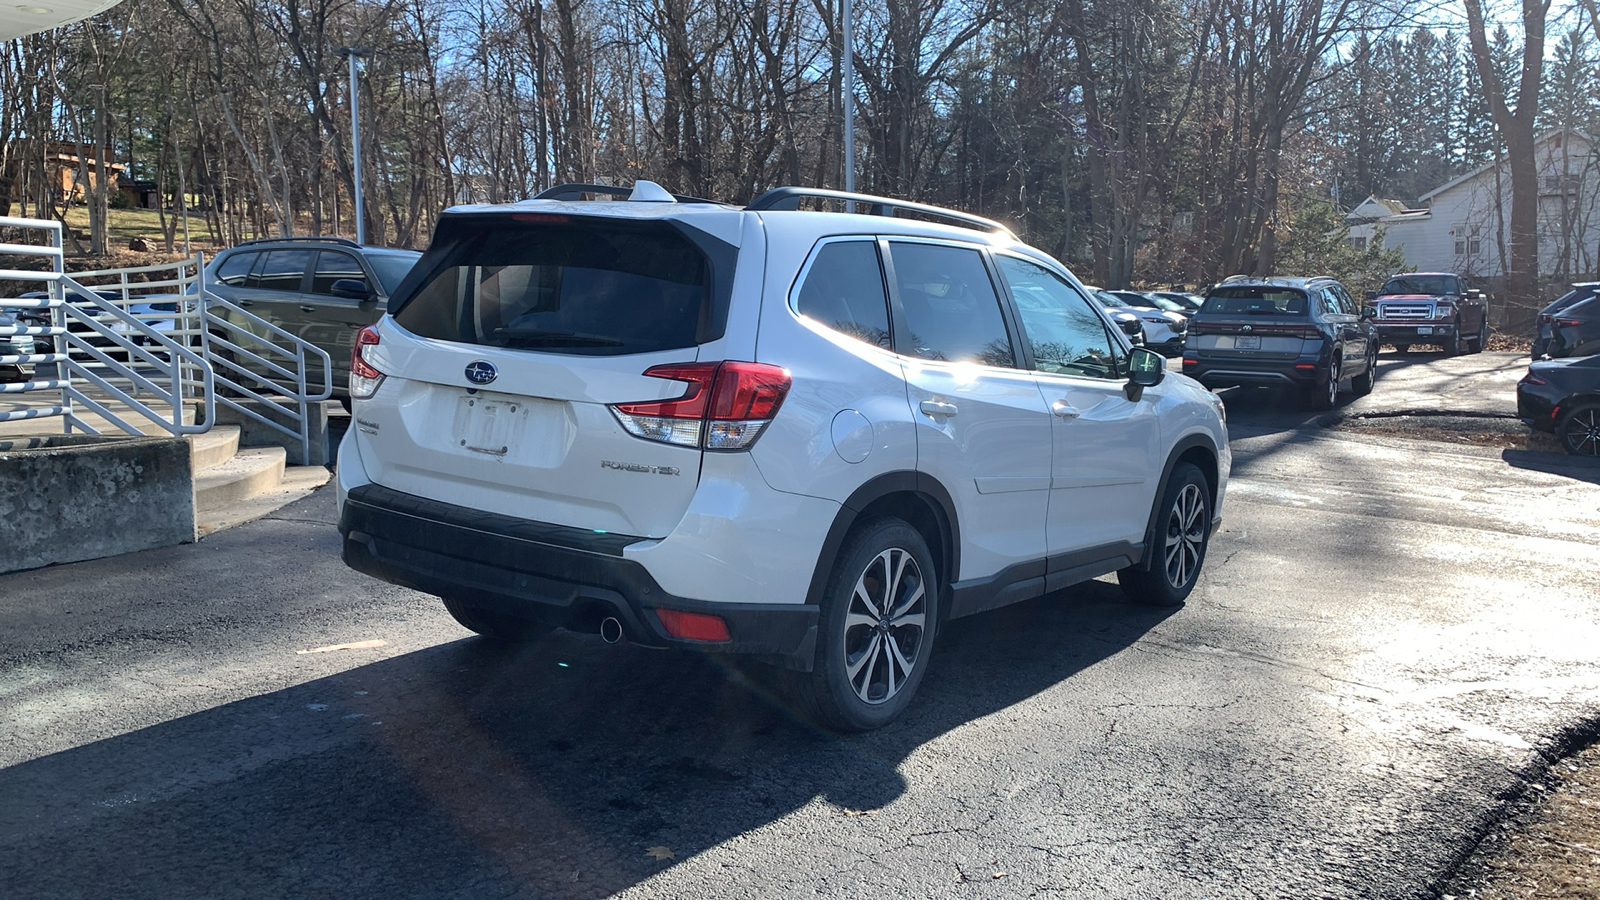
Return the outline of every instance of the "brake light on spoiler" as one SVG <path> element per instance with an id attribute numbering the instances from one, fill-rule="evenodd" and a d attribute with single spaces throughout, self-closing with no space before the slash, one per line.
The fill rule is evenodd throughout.
<path id="1" fill-rule="evenodd" d="M 610 407 L 620 423 L 630 434 L 643 439 L 706 450 L 735 451 L 749 448 L 778 411 L 792 383 L 788 371 L 782 367 L 750 362 L 727 361 L 712 363 L 690 363 L 653 366 L 642 373 L 647 376 L 685 382 L 689 385 L 683 396 L 668 400 L 615 404 Z"/>

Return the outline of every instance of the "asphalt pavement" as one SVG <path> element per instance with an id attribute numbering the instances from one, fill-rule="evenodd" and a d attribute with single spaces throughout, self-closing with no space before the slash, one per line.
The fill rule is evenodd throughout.
<path id="1" fill-rule="evenodd" d="M 767 674 L 710 657 L 645 650 L 562 633 L 517 650 L 498 650 L 458 628 L 434 599 L 359 576 L 340 564 L 330 490 L 196 544 L 0 577 L 0 894 L 19 897 L 600 897 L 1278 897 L 1427 898 L 1546 761 L 1600 724 L 1600 470 L 1560 457 L 1326 430 L 1287 397 L 1230 391 L 1235 475 L 1199 588 L 1175 611 L 1128 606 L 1110 579 L 951 624 L 940 636 L 918 699 L 904 719 L 874 734 L 839 738 L 804 725 L 767 686 Z M 1511 355 L 1385 357 L 1377 391 L 1344 411 L 1502 403 L 1522 367 Z"/>

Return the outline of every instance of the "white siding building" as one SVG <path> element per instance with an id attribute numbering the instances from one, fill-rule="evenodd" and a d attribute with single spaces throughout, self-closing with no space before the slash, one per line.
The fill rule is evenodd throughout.
<path id="1" fill-rule="evenodd" d="M 1395 201 L 1370 197 L 1346 215 L 1350 241 L 1361 248 L 1381 234 L 1386 247 L 1402 249 L 1410 270 L 1455 272 L 1493 283 L 1505 275 L 1511 201 L 1509 168 L 1489 163 L 1452 180 L 1419 198 L 1419 208 L 1407 209 Z M 1536 141 L 1540 189 L 1539 210 L 1540 276 L 1568 280 L 1594 276 L 1600 261 L 1600 148 L 1590 139 L 1572 132 L 1550 131 Z"/>

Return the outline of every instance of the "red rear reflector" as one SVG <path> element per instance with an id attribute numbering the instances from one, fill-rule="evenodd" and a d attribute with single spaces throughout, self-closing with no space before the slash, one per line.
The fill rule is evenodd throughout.
<path id="1" fill-rule="evenodd" d="M 725 642 L 731 639 L 726 623 L 722 618 L 712 615 L 656 608 L 655 612 L 669 635 L 680 639 L 711 642 Z"/>
<path id="2" fill-rule="evenodd" d="M 513 213 L 510 218 L 517 222 L 540 223 L 549 223 L 554 224 L 565 223 L 569 222 L 569 217 L 562 214 L 540 213 Z"/>
<path id="3" fill-rule="evenodd" d="M 1295 369 L 1302 370 L 1313 370 L 1317 367 L 1313 364 L 1297 364 Z"/>

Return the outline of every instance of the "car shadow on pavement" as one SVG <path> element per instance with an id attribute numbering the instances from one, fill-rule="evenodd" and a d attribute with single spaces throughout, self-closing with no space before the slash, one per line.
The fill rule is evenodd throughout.
<path id="1" fill-rule="evenodd" d="M 928 676 L 906 717 L 875 733 L 839 737 L 807 725 L 767 686 L 776 672 L 758 664 L 731 666 L 725 658 L 602 645 L 597 638 L 562 633 L 510 650 L 475 637 L 452 641 L 23 763 L 0 772 L 0 881 L 11 896 L 606 896 L 635 884 L 698 852 L 761 828 L 800 827 L 779 820 L 817 800 L 840 824 L 896 800 L 908 785 L 900 764 L 926 745 L 967 756 L 949 765 L 983 764 L 984 736 L 940 740 L 1041 692 L 1064 688 L 1074 674 L 1127 648 L 1172 612 L 1127 605 L 1114 583 L 1091 582 L 1062 593 L 949 624 L 938 639 Z M 916 766 L 939 768 L 942 757 L 921 753 Z"/>
<path id="2" fill-rule="evenodd" d="M 1564 454 L 1516 449 L 1505 449 L 1501 455 L 1502 460 L 1513 467 L 1562 476 L 1595 484 L 1600 484 L 1600 459 Z"/>

